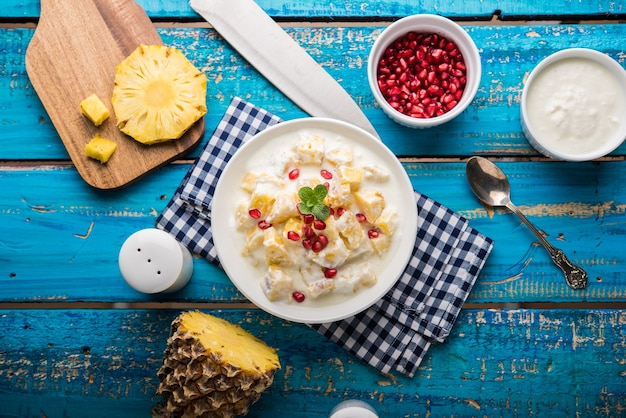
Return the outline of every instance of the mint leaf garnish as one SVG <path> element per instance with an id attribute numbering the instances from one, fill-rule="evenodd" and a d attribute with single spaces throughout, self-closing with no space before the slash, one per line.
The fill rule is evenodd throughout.
<path id="1" fill-rule="evenodd" d="M 323 203 L 324 198 L 327 196 L 328 191 L 325 185 L 319 184 L 313 189 L 307 186 L 305 186 L 299 189 L 298 195 L 301 201 L 298 205 L 299 211 L 303 214 L 312 214 L 319 220 L 324 220 L 328 218 L 330 214 L 330 208 Z"/>

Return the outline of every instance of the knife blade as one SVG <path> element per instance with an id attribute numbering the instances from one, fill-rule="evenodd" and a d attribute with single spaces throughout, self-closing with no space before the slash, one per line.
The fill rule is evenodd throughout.
<path id="1" fill-rule="evenodd" d="M 326 117 L 345 121 L 353 124 L 380 138 L 376 131 L 358 105 L 330 74 L 326 71 L 260 7 L 252 0 L 191 0 L 189 4 L 200 15 L 255 68 L 278 89 L 311 116 Z"/>

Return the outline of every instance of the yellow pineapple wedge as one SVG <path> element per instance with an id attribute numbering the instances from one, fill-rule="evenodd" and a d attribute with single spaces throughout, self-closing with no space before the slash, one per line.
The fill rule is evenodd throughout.
<path id="1" fill-rule="evenodd" d="M 112 97 L 112 103 L 118 127 L 124 133 L 144 144 L 153 144 L 179 138 L 198 120 L 207 113 L 206 102 L 206 76 L 201 72 L 176 48 L 157 45 L 141 45 L 117 66 Z"/>
<path id="2" fill-rule="evenodd" d="M 101 137 L 97 133 L 85 147 L 85 156 L 98 160 L 103 164 L 107 162 L 115 151 L 117 147 L 116 143 L 109 139 Z"/>
<path id="3" fill-rule="evenodd" d="M 100 126 L 105 120 L 109 118 L 110 114 L 109 110 L 104 103 L 100 100 L 98 96 L 94 93 L 82 101 L 81 100 L 80 106 L 81 112 L 96 126 Z"/>
<path id="4" fill-rule="evenodd" d="M 160 383 L 156 392 L 165 399 L 165 404 L 155 410 L 157 416 L 166 417 L 189 417 L 226 418 L 246 415 L 249 408 L 273 382 L 276 371 L 280 369 L 279 359 L 274 349 L 236 325 L 222 319 L 197 311 L 190 311 L 183 313 L 173 321 L 171 335 L 167 342 L 164 361 L 158 373 Z"/>

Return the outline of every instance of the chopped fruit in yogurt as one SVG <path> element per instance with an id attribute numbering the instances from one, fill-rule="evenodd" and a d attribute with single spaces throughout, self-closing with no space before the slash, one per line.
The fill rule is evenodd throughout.
<path id="1" fill-rule="evenodd" d="M 251 264 L 263 270 L 262 290 L 269 300 L 310 304 L 323 296 L 334 294 L 350 295 L 377 284 L 376 267 L 389 251 L 397 228 L 398 216 L 394 206 L 388 204 L 384 194 L 391 192 L 385 186 L 391 177 L 387 171 L 368 158 L 356 143 L 345 143 L 339 138 L 327 138 L 307 131 L 297 132 L 297 140 L 276 149 L 264 164 L 251 164 L 242 181 L 243 200 L 238 203 L 234 213 L 236 229 L 245 236 L 242 253 Z"/>

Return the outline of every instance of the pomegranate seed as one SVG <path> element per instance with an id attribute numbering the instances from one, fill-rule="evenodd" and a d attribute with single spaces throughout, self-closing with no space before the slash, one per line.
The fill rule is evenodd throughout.
<path id="1" fill-rule="evenodd" d="M 326 188 L 328 191 L 330 188 L 330 183 L 328 182 L 324 182 L 323 184 Z"/>
<path id="2" fill-rule="evenodd" d="M 370 229 L 368 232 L 368 236 L 370 239 L 374 239 L 379 237 L 379 231 L 375 229 Z"/>
<path id="3" fill-rule="evenodd" d="M 325 277 L 327 278 L 331 278 L 335 277 L 337 273 L 337 269 L 333 268 L 323 268 L 323 272 Z"/>
<path id="4" fill-rule="evenodd" d="M 288 239 L 293 241 L 297 241 L 300 239 L 300 235 L 297 232 L 293 231 L 288 231 L 287 236 Z"/>
<path id="5" fill-rule="evenodd" d="M 341 207 L 336 210 L 337 217 L 338 216 L 340 217 L 345 213 L 346 209 L 342 207 Z"/>
<path id="6" fill-rule="evenodd" d="M 288 175 L 288 176 L 290 180 L 294 180 L 298 178 L 300 173 L 298 168 L 295 168 L 289 172 Z"/>
<path id="7" fill-rule="evenodd" d="M 320 171 L 320 175 L 325 179 L 329 180 L 333 178 L 333 176 L 331 172 L 327 170 L 323 169 Z"/>
<path id="8" fill-rule="evenodd" d="M 302 245 L 305 249 L 310 250 L 312 249 L 313 243 L 314 242 L 309 239 L 305 239 L 302 241 Z"/>
<path id="9" fill-rule="evenodd" d="M 267 222 L 266 220 L 262 220 L 258 222 L 258 226 L 259 228 L 264 230 L 269 228 L 272 227 L 272 224 Z"/>
<path id="10" fill-rule="evenodd" d="M 327 246 L 329 241 L 327 237 L 325 235 L 321 234 L 319 235 L 318 235 L 316 243 L 320 243 L 320 244 L 322 247 L 322 249 L 326 247 Z"/>
<path id="11" fill-rule="evenodd" d="M 323 221 L 319 220 L 315 220 L 313 223 L 314 228 L 317 230 L 324 230 L 326 227 L 326 223 Z"/>
<path id="12" fill-rule="evenodd" d="M 467 70 L 463 57 L 455 43 L 437 34 L 410 32 L 395 40 L 383 53 L 383 57 L 378 61 L 377 76 L 377 82 L 383 96 L 391 107 L 407 115 L 418 118 L 427 118 L 439 116 L 453 108 L 452 103 L 460 100 L 467 81 Z M 432 102 L 437 103 L 437 107 L 428 107 Z M 419 103 L 425 106 L 419 107 Z"/>
<path id="13" fill-rule="evenodd" d="M 303 215 L 303 220 L 305 224 L 310 224 L 315 220 L 315 216 L 312 214 L 307 214 Z"/>
<path id="14" fill-rule="evenodd" d="M 293 299 L 294 299 L 296 302 L 301 303 L 305 300 L 305 295 L 302 293 L 298 291 L 294 291 L 292 294 Z"/>
<path id="15" fill-rule="evenodd" d="M 316 253 L 320 252 L 323 248 L 323 244 L 319 241 L 313 242 L 311 250 Z"/>
<path id="16" fill-rule="evenodd" d="M 249 210 L 249 214 L 252 218 L 256 219 L 260 219 L 261 215 L 261 211 L 258 209 L 251 209 Z"/>
<path id="17" fill-rule="evenodd" d="M 303 225 L 302 230 L 303 234 L 307 239 L 311 239 L 315 237 L 316 235 L 315 231 L 311 227 L 307 225 Z"/>
<path id="18" fill-rule="evenodd" d="M 365 215 L 361 213 L 358 213 L 355 215 L 358 221 L 358 222 L 362 223 L 367 221 L 367 219 Z"/>

